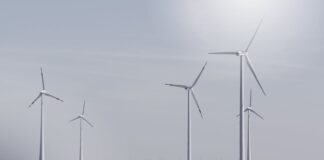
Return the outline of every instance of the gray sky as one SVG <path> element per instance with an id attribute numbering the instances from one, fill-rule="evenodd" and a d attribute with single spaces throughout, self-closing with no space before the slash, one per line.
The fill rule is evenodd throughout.
<path id="1" fill-rule="evenodd" d="M 196 108 L 192 106 L 192 125 L 193 159 L 238 159 L 238 120 L 234 117 L 238 113 L 239 79 L 239 62 L 237 57 L 217 56 L 206 55 L 212 51 L 237 50 L 245 48 L 264 12 L 266 13 L 265 20 L 250 50 L 250 55 L 268 95 L 264 98 L 249 73 L 246 74 L 246 89 L 254 88 L 254 107 L 265 117 L 264 121 L 254 118 L 252 124 L 252 138 L 253 155 L 254 159 L 273 160 L 286 160 L 323 159 L 322 148 L 324 143 L 323 104 L 322 99 L 324 75 L 323 53 L 324 47 L 324 2 L 320 0 L 282 0 L 270 1 L 248 0 L 209 0 L 203 1 L 183 0 L 173 1 L 125 0 L 113 1 L 57 0 L 52 2 L 38 1 L 0 1 L 0 51 L 1 55 L 0 62 L 1 83 L 0 97 L 0 159 L 11 160 L 33 160 L 38 158 L 40 108 L 38 103 L 30 109 L 26 108 L 41 88 L 39 68 L 44 67 L 46 88 L 54 94 L 64 99 L 64 104 L 51 99 L 45 98 L 46 126 L 46 160 L 69 160 L 78 158 L 78 123 L 67 122 L 80 113 L 83 99 L 87 99 L 86 115 L 96 128 L 85 128 L 85 159 L 100 160 L 112 159 L 119 160 L 146 160 L 185 159 L 186 133 L 186 91 L 162 85 L 169 82 L 191 84 L 205 61 L 209 62 L 205 71 L 196 88 L 196 93 L 205 116 L 202 121 Z"/>

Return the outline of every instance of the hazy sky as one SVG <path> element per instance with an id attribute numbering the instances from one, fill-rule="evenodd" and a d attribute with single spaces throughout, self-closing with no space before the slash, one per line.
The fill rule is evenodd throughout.
<path id="1" fill-rule="evenodd" d="M 324 0 L 276 0 L 272 1 L 252 0 L 208 0 L 204 1 L 184 0 L 142 0 L 88 1 L 84 0 L 28 1 L 0 1 L 0 74 L 0 103 L 0 160 L 34 160 L 38 158 L 39 146 L 40 103 L 36 103 L 31 109 L 26 108 L 36 96 L 41 88 L 40 67 L 44 68 L 46 86 L 48 90 L 66 101 L 62 103 L 48 98 L 45 99 L 45 126 L 46 160 L 70 160 L 78 158 L 78 123 L 69 123 L 69 120 L 80 114 L 83 100 L 87 100 L 86 116 L 96 127 L 85 127 L 85 159 L 92 160 L 183 160 L 186 156 L 186 94 L 184 90 L 165 86 L 164 83 L 192 83 L 204 63 L 208 59 L 208 65 L 195 90 L 205 117 L 201 119 L 196 108 L 192 105 L 192 160 L 236 160 L 238 156 L 238 120 L 235 116 L 239 110 L 239 57 L 206 55 L 209 51 L 244 50 L 264 12 L 264 22 L 250 50 L 250 55 L 268 95 L 264 98 L 250 73 L 246 73 L 246 89 L 254 88 L 254 108 L 265 117 L 264 121 L 252 118 L 252 136 L 253 158 L 267 160 L 288 160 L 323 159 L 324 130 L 323 121 L 324 60 Z"/>

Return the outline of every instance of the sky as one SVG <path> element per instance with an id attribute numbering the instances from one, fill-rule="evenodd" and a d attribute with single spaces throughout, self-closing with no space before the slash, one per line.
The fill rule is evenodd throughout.
<path id="1" fill-rule="evenodd" d="M 320 0 L 207 0 L 203 1 L 185 0 L 171 1 L 139 0 L 99 1 L 72 0 L 40 1 L 5 0 L 0 2 L 0 75 L 0 103 L 0 159 L 11 160 L 34 160 L 38 158 L 39 146 L 40 112 L 40 102 L 36 103 L 32 108 L 26 108 L 36 96 L 41 89 L 40 67 L 43 67 L 46 87 L 48 91 L 63 99 L 64 103 L 45 97 L 44 101 L 45 115 L 45 155 L 47 160 L 69 160 L 78 158 L 79 133 L 78 124 L 68 122 L 81 113 L 83 100 L 87 102 L 86 117 L 94 124 L 94 128 L 84 127 L 84 158 L 94 160 L 164 160 L 168 159 L 181 160 L 186 158 L 186 90 L 164 86 L 165 83 L 191 84 L 205 62 L 209 62 L 195 89 L 196 94 L 205 118 L 201 119 L 197 108 L 192 104 L 192 160 L 221 160 L 238 159 L 239 121 L 235 116 L 239 113 L 239 57 L 218 55 L 208 55 L 209 52 L 245 49 L 262 16 L 265 15 L 264 21 L 250 50 L 250 56 L 267 94 L 263 96 L 250 72 L 246 71 L 245 78 L 246 94 L 251 87 L 254 93 L 253 106 L 266 120 L 252 117 L 251 129 L 253 158 L 267 160 L 286 160 L 323 159 L 322 148 L 324 143 L 323 108 L 324 103 L 321 99 L 324 88 L 324 63 L 322 63 L 324 46 L 324 2 Z"/>

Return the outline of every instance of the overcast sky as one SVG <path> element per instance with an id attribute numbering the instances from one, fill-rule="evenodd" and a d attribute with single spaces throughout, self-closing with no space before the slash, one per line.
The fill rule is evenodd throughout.
<path id="1" fill-rule="evenodd" d="M 217 51 L 240 50 L 245 48 L 263 14 L 265 14 L 264 22 L 250 50 L 250 56 L 262 83 L 268 95 L 264 97 L 249 72 L 246 72 L 246 90 L 254 89 L 254 108 L 265 117 L 265 121 L 252 117 L 252 136 L 253 158 L 267 160 L 288 160 L 323 159 L 324 129 L 323 123 L 324 57 L 324 0 L 207 0 L 203 1 L 185 0 L 114 0 L 89 1 L 83 0 L 29 1 L 13 0 L 0 2 L 0 103 L 0 160 L 34 160 L 38 158 L 39 146 L 40 104 L 36 103 L 31 109 L 26 108 L 37 95 L 41 88 L 40 67 L 44 69 L 45 82 L 48 91 L 65 100 L 64 103 L 45 97 L 45 147 L 47 160 L 72 160 L 78 158 L 78 123 L 69 123 L 69 120 L 81 113 L 83 98 L 87 100 L 86 116 L 96 127 L 85 127 L 84 142 L 85 159 L 92 160 L 182 160 L 186 158 L 186 92 L 180 89 L 164 86 L 165 83 L 191 84 L 205 62 L 208 61 L 207 67 L 195 89 L 196 94 L 206 119 L 201 119 L 196 107 L 192 104 L 192 160 L 238 160 L 238 133 L 239 121 L 235 117 L 239 111 L 239 57 L 208 55 L 208 52 Z"/>

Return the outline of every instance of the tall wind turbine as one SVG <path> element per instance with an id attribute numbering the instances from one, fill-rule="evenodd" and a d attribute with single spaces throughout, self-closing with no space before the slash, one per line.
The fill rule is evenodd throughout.
<path id="1" fill-rule="evenodd" d="M 83 160 L 83 148 L 82 133 L 82 122 L 85 121 L 86 123 L 92 127 L 94 126 L 84 117 L 85 111 L 85 102 L 84 100 L 82 114 L 71 120 L 71 122 L 79 119 L 80 127 L 80 140 L 79 155 L 79 160 Z"/>
<path id="2" fill-rule="evenodd" d="M 252 157 L 251 152 L 252 152 L 251 147 L 250 129 L 250 117 L 251 115 L 249 114 L 253 113 L 254 114 L 263 120 L 265 119 L 262 116 L 252 109 L 252 88 L 250 91 L 250 101 L 249 108 L 248 106 L 245 110 L 245 113 L 246 111 L 248 115 L 247 130 L 247 160 L 251 160 L 251 155 Z"/>
<path id="3" fill-rule="evenodd" d="M 45 89 L 45 85 L 43 73 L 42 68 L 40 68 L 41 74 L 42 86 L 42 90 L 40 91 L 38 95 L 34 100 L 28 107 L 31 107 L 39 98 L 41 101 L 41 117 L 40 140 L 40 147 L 39 156 L 39 160 L 45 160 L 44 143 L 44 115 L 43 100 L 43 96 L 47 96 L 53 98 L 62 102 L 63 102 L 63 100 L 51 94 L 47 91 Z"/>
<path id="4" fill-rule="evenodd" d="M 208 53 L 211 54 L 218 54 L 231 55 L 235 55 L 240 57 L 240 105 L 239 103 L 240 111 L 240 133 L 239 137 L 240 141 L 239 144 L 240 148 L 239 153 L 240 160 L 244 160 L 245 158 L 244 152 L 245 152 L 244 130 L 244 83 L 244 60 L 245 60 L 249 69 L 252 73 L 259 86 L 262 91 L 264 95 L 266 95 L 265 91 L 262 86 L 258 78 L 251 61 L 248 55 L 249 51 L 249 49 L 262 23 L 263 19 L 264 18 L 262 18 L 258 25 L 258 26 L 247 46 L 245 50 L 236 51 L 226 52 L 218 52 Z"/>
<path id="5" fill-rule="evenodd" d="M 174 87 L 182 88 L 186 90 L 187 92 L 187 103 L 188 103 L 187 107 L 188 117 L 187 115 L 188 120 L 187 125 L 187 160 L 191 160 L 191 120 L 190 103 L 190 94 L 191 94 L 197 107 L 199 112 L 200 112 L 201 118 L 203 118 L 202 112 L 198 103 L 198 101 L 194 93 L 193 87 L 197 84 L 198 81 L 204 70 L 207 63 L 208 62 L 206 62 L 198 75 L 192 85 L 188 86 L 189 85 L 173 84 L 166 84 L 166 85 Z"/>

